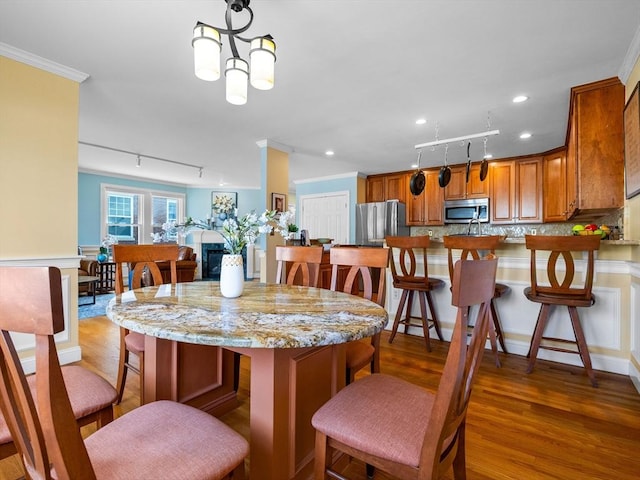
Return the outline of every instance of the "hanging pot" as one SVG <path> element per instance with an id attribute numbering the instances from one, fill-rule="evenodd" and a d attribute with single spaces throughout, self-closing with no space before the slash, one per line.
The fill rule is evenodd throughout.
<path id="1" fill-rule="evenodd" d="M 440 170 L 438 179 L 440 188 L 443 188 L 447 186 L 450 180 L 451 176 L 451 171 L 447 163 L 447 154 L 448 144 L 445 147 L 445 164 Z"/>
<path id="2" fill-rule="evenodd" d="M 417 163 L 418 169 L 417 171 L 413 173 L 410 179 L 410 191 L 413 196 L 418 196 L 423 192 L 426 182 L 425 176 L 422 170 L 420 170 L 420 163 L 421 151 L 419 151 Z"/>
<path id="3" fill-rule="evenodd" d="M 483 159 L 480 166 L 480 180 L 483 181 L 486 179 L 488 171 L 488 162 L 486 158 L 483 158 Z"/>
<path id="4" fill-rule="evenodd" d="M 467 155 L 466 174 L 466 183 L 468 183 L 470 178 L 471 159 L 470 158 L 470 147 L 471 143 L 469 140 L 467 147 Z"/>
<path id="5" fill-rule="evenodd" d="M 419 196 L 423 192 L 425 185 L 426 181 L 424 173 L 420 170 L 421 171 L 414 172 L 410 180 L 410 190 L 413 196 Z"/>

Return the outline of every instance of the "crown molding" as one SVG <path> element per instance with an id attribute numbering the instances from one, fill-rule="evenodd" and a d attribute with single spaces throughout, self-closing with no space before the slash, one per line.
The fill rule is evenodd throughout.
<path id="1" fill-rule="evenodd" d="M 11 59 L 60 76 L 82 84 L 90 75 L 77 70 L 25 51 L 11 46 L 5 43 L 0 42 L 0 55 L 4 56 Z"/>
<path id="2" fill-rule="evenodd" d="M 618 73 L 618 76 L 623 83 L 626 84 L 640 55 L 640 27 L 638 27 L 630 44 Z"/>
<path id="3" fill-rule="evenodd" d="M 357 178 L 359 177 L 366 178 L 366 176 L 359 172 L 353 171 L 355 172 L 348 172 L 346 173 L 327 176 L 298 180 L 292 182 L 296 185 L 308 183 L 313 183 L 323 181 L 327 181 L 348 178 Z"/>

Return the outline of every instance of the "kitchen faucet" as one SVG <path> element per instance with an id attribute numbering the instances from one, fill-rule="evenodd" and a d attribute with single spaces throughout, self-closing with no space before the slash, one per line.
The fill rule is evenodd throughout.
<path id="1" fill-rule="evenodd" d="M 474 217 L 469 222 L 468 228 L 467 235 L 471 235 L 471 228 L 473 223 L 477 223 L 477 235 L 480 236 L 481 234 L 481 224 L 479 218 L 475 214 Z"/>

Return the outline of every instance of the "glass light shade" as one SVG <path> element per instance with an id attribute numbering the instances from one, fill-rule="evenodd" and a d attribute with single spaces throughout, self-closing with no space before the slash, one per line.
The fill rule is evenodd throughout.
<path id="1" fill-rule="evenodd" d="M 226 80 L 226 100 L 230 103 L 236 105 L 244 105 L 247 101 L 248 82 L 249 72 L 249 66 L 247 62 L 240 58 L 232 57 L 227 59 L 225 72 Z"/>
<path id="2" fill-rule="evenodd" d="M 251 72 L 250 81 L 252 86 L 257 89 L 264 90 L 272 89 L 274 85 L 274 78 L 275 62 L 276 58 L 275 53 L 276 46 L 274 41 L 267 37 L 258 37 L 253 39 L 250 44 L 250 52 Z"/>
<path id="3" fill-rule="evenodd" d="M 215 28 L 202 24 L 198 24 L 194 29 L 192 43 L 194 51 L 194 57 L 195 75 L 202 80 L 210 81 L 214 81 L 220 78 L 220 55 L 221 49 L 220 34 Z"/>

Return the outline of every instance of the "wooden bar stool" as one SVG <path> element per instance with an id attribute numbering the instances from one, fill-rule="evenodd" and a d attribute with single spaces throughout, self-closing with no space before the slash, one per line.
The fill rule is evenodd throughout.
<path id="1" fill-rule="evenodd" d="M 525 235 L 526 248 L 531 251 L 531 286 L 525 289 L 524 294 L 531 301 L 540 303 L 541 307 L 533 334 L 528 355 L 529 361 L 527 373 L 532 373 L 539 348 L 561 352 L 579 354 L 592 385 L 596 388 L 597 382 L 592 367 L 587 344 L 576 307 L 590 307 L 596 302 L 592 290 L 595 251 L 600 247 L 600 237 L 596 235 L 580 236 L 537 236 Z M 544 337 L 544 331 L 551 313 L 552 306 L 563 305 L 568 308 L 576 341 L 562 338 Z M 538 280 L 536 264 L 538 250 L 550 252 L 547 262 L 546 277 L 541 285 Z M 573 255 L 587 254 L 586 270 L 583 274 L 583 281 L 573 285 L 575 278 L 575 265 Z M 575 344 L 576 349 L 564 348 L 557 344 Z M 543 339 L 554 343 L 542 344 Z"/>
<path id="2" fill-rule="evenodd" d="M 495 250 L 501 241 L 501 236 L 495 235 L 489 236 L 443 236 L 444 247 L 448 249 L 448 262 L 450 279 L 453 280 L 453 276 L 454 266 L 456 259 L 453 254 L 453 250 L 461 250 L 460 254 L 458 258 L 462 260 L 470 259 L 477 260 L 487 255 L 484 252 L 495 254 Z M 492 348 L 496 361 L 496 366 L 500 366 L 497 343 L 499 343 L 504 353 L 508 353 L 506 347 L 500 320 L 495 305 L 494 299 L 502 296 L 510 291 L 510 287 L 504 284 L 496 283 L 495 287 L 494 296 L 490 303 L 490 311 L 492 319 L 493 327 L 489 329 L 489 336 Z"/>
<path id="3" fill-rule="evenodd" d="M 422 327 L 427 349 L 431 351 L 429 329 L 434 328 L 439 339 L 443 340 L 439 323 L 431 295 L 432 291 L 443 286 L 444 282 L 438 279 L 428 277 L 427 250 L 430 244 L 430 236 L 410 236 L 408 237 L 386 237 L 387 246 L 391 249 L 391 270 L 393 278 L 393 286 L 403 290 L 389 340 L 391 344 L 400 324 L 404 325 L 404 333 L 407 334 L 409 327 Z M 412 317 L 411 312 L 415 292 L 418 296 L 421 310 L 420 324 L 411 321 Z M 416 250 L 423 256 L 419 264 L 416 254 Z M 431 318 L 427 314 L 426 303 L 428 305 Z M 418 267 L 422 267 L 422 274 L 418 274 Z M 406 305 L 406 313 L 403 320 L 402 315 Z"/>

